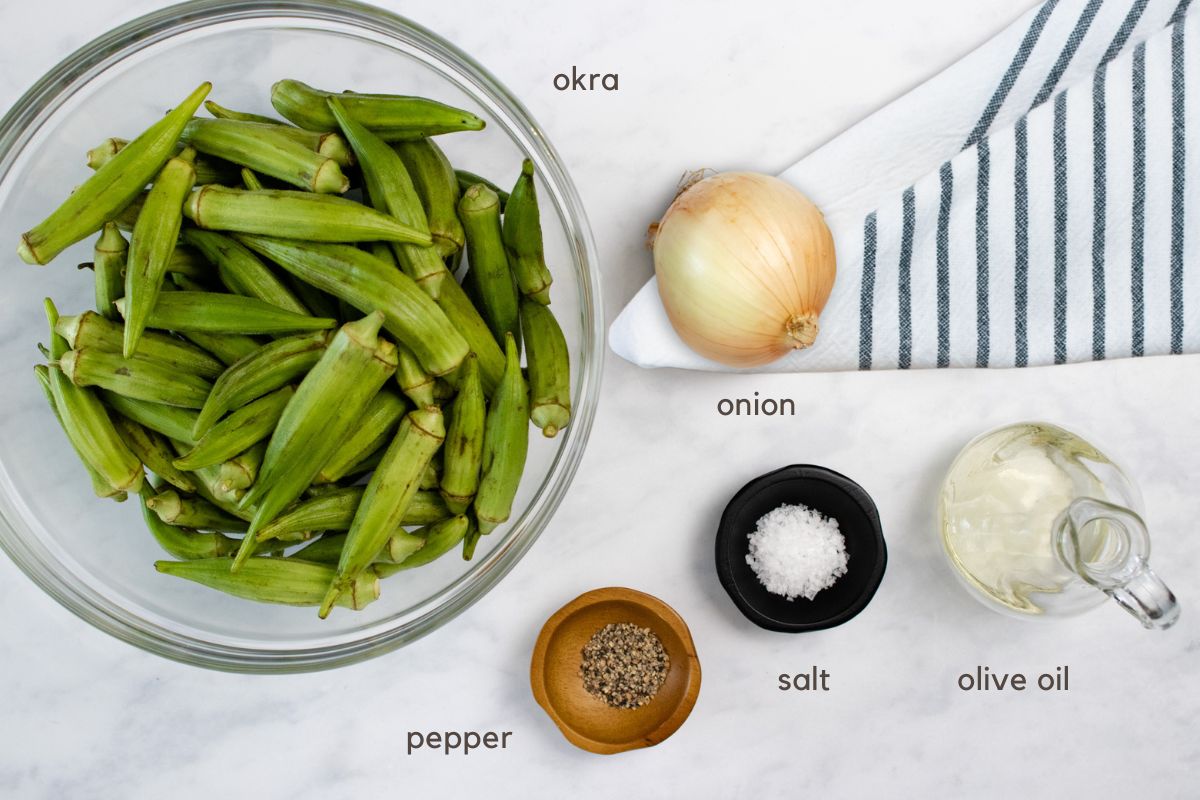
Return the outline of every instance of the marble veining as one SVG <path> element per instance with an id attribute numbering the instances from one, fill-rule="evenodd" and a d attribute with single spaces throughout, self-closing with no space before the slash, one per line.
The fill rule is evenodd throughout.
<path id="1" fill-rule="evenodd" d="M 699 797 L 1193 797 L 1200 753 L 1194 734 L 1200 703 L 1194 684 L 1200 651 L 1200 548 L 1194 535 L 1200 422 L 1189 399 L 1200 393 L 1197 356 L 1022 371 L 743 376 L 640 370 L 610 355 L 592 440 L 572 490 L 540 541 L 497 588 L 454 622 L 395 654 L 334 672 L 278 677 L 226 675 L 188 667 L 140 652 L 89 627 L 44 595 L 6 559 L 0 559 L 0 798 L 280 797 L 430 796 Z M 608 320 L 651 274 L 641 234 L 666 205 L 680 172 L 700 166 L 778 171 L 884 102 L 948 64 L 1025 10 L 1029 0 L 797 2 L 608 3 L 585 6 L 529 0 L 514 4 L 384 1 L 470 51 L 523 99 L 563 155 L 588 208 L 601 253 Z M 1141 484 L 1154 537 L 1154 566 L 1182 598 L 1184 618 L 1167 634 L 1146 633 L 1113 605 L 1059 626 L 1024 623 L 990 613 L 963 592 L 942 560 L 934 529 L 934 495 L 952 456 L 968 438 L 990 426 L 1025 418 L 1054 420 L 1101 439 Z M 728 601 L 715 579 L 711 543 L 723 504 L 746 481 L 779 465 L 820 463 L 851 475 L 874 495 L 891 552 L 888 573 L 872 605 L 843 628 L 793 638 L 756 629 Z M 692 627 L 705 679 L 691 720 L 661 746 L 612 758 L 591 757 L 567 744 L 533 701 L 528 688 L 528 655 L 544 617 L 585 589 L 622 584 L 655 594 L 676 608 Z M 47 0 L 0 7 L 9 46 L 0 51 L 0 107 L 7 107 L 53 63 L 103 30 L 159 6 L 150 0 Z M 977 665 L 1035 673 L 1070 664 L 1072 691 L 1061 694 L 965 694 L 954 687 L 955 677 Z M 403 753 L 407 730 L 513 730 L 510 749 L 451 756 Z M 799 417 L 737 420 L 716 415 L 716 400 L 753 391 L 796 398 Z M 550 80 L 572 66 L 622 75 L 619 93 L 555 92 Z M 806 695 L 778 692 L 775 675 L 817 664 L 830 671 L 832 692 Z"/>

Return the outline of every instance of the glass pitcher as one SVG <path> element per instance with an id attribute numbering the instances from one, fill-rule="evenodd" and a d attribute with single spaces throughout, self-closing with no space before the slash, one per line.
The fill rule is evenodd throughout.
<path id="1" fill-rule="evenodd" d="M 1179 607 L 1173 594 L 1149 567 L 1150 539 L 1140 513 L 1142 505 L 1139 491 L 1115 463 L 1089 443 L 1070 432 L 1048 423 L 1019 423 L 984 433 L 966 446 L 953 463 L 941 489 L 939 508 L 942 543 L 956 573 L 974 596 L 992 609 L 1026 618 L 1051 618 L 1077 615 L 1102 603 L 1107 595 L 1140 620 L 1145 628 L 1167 629 L 1179 618 Z"/>

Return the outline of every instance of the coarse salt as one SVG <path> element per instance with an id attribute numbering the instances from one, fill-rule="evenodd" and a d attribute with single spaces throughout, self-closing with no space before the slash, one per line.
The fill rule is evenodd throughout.
<path id="1" fill-rule="evenodd" d="M 757 521 L 755 531 L 749 534 L 749 552 L 746 559 L 760 582 L 768 591 L 791 600 L 801 596 L 810 600 L 819 592 L 832 586 L 847 570 L 848 557 L 845 548 L 845 542 L 836 520 L 826 517 L 806 506 L 785 504 L 767 513 Z"/>

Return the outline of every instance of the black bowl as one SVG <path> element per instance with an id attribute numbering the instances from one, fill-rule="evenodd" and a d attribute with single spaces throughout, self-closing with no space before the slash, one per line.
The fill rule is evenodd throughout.
<path id="1" fill-rule="evenodd" d="M 747 618 L 765 629 L 791 633 L 824 629 L 841 625 L 861 612 L 871 600 L 881 582 L 888 558 L 877 509 L 867 492 L 851 479 L 824 467 L 809 465 L 792 465 L 759 477 L 746 484 L 732 499 L 722 515 L 716 538 L 716 564 L 719 580 L 733 601 Z M 750 548 L 748 537 L 762 516 L 783 504 L 802 504 L 838 521 L 848 555 L 847 572 L 832 586 L 816 594 L 812 601 L 799 596 L 793 601 L 767 591 L 745 560 Z"/>

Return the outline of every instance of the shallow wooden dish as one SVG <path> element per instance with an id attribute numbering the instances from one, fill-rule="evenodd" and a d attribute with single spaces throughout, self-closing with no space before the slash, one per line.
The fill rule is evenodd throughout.
<path id="1" fill-rule="evenodd" d="M 576 598 L 551 616 L 540 632 L 531 658 L 531 683 L 534 697 L 570 742 L 583 749 L 603 755 L 656 745 L 674 733 L 688 717 L 697 699 L 701 677 L 700 666 L 687 624 L 673 609 L 651 595 L 625 588 L 611 587 L 590 591 Z M 586 691 L 579 673 L 584 645 L 605 624 L 627 622 L 650 628 L 660 639 L 671 661 L 667 676 L 657 695 L 646 705 L 637 709 L 612 708 Z"/>

